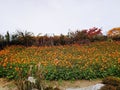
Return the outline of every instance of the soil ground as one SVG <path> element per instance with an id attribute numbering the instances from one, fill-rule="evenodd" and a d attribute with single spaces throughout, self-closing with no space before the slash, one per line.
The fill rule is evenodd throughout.
<path id="1" fill-rule="evenodd" d="M 2 78 L 0 78 L 0 90 L 18 90 L 15 84 L 14 85 L 14 81 L 10 81 L 6 79 Z"/>
<path id="2" fill-rule="evenodd" d="M 93 80 L 82 80 L 68 81 L 58 80 L 60 81 L 45 81 L 45 84 L 48 86 L 58 87 L 62 89 L 73 87 L 75 88 L 76 86 L 77 88 L 80 87 L 78 88 L 86 87 L 100 83 L 101 83 L 101 79 L 97 79 Z M 10 81 L 6 79 L 2 78 L 0 78 L 0 90 L 18 90 L 16 85 L 13 83 L 16 81 Z"/>

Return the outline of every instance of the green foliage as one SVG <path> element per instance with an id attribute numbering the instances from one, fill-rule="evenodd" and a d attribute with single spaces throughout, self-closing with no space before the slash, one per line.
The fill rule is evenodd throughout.
<path id="1" fill-rule="evenodd" d="M 60 67 L 48 66 L 47 68 L 46 66 L 45 72 L 46 72 L 48 73 L 44 73 L 45 79 L 48 80 L 71 80 L 69 79 L 73 80 L 78 79 L 82 79 L 82 77 L 80 77 L 80 73 L 78 68 L 72 68 Z"/>
<path id="2" fill-rule="evenodd" d="M 34 65 L 30 65 L 28 71 L 27 69 L 26 72 L 22 72 L 26 70 L 21 70 L 20 69 L 18 76 L 16 80 L 16 85 L 17 85 L 19 90 L 31 90 L 35 89 L 39 90 L 43 90 L 44 87 L 42 81 L 43 79 L 42 74 L 41 70 L 42 72 L 40 65 L 36 66 Z M 24 73 L 24 75 L 22 74 Z"/>
<path id="3" fill-rule="evenodd" d="M 5 36 L 6 42 L 9 46 L 10 40 L 10 35 L 8 31 L 7 32 Z"/>
<path id="4" fill-rule="evenodd" d="M 120 50 L 119 48 L 120 42 L 118 42 L 112 41 L 114 42 L 100 42 L 92 43 L 88 45 L 68 45 L 62 46 L 42 47 L 39 48 L 37 47 L 32 46 L 34 47 L 15 46 L 6 47 L 6 49 L 0 51 L 0 77 L 6 77 L 10 79 L 15 79 L 19 78 L 19 74 L 22 78 L 26 78 L 30 75 L 31 75 L 28 71 L 29 71 L 30 65 L 33 65 L 32 70 L 31 69 L 32 75 L 33 76 L 35 76 L 36 70 L 36 65 L 39 63 L 41 63 L 42 69 L 42 74 L 46 80 L 71 80 L 86 79 L 88 80 L 98 78 L 103 78 L 107 76 L 113 76 L 120 77 Z"/>

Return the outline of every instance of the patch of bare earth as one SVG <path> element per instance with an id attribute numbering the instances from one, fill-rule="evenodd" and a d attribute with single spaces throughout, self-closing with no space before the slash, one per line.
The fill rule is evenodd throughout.
<path id="1" fill-rule="evenodd" d="M 60 87 L 61 88 L 65 88 L 63 89 L 68 88 L 81 88 L 90 86 L 95 85 L 99 83 L 102 83 L 102 80 L 100 79 L 97 79 L 93 80 L 82 80 L 68 81 L 47 81 L 47 85 L 52 86 Z"/>
<path id="2" fill-rule="evenodd" d="M 0 78 L 0 90 L 18 90 L 15 84 L 14 85 L 14 81 L 10 81 L 6 79 L 2 78 Z"/>
<path id="3" fill-rule="evenodd" d="M 101 81 L 100 79 L 95 79 L 97 80 L 82 80 L 68 81 L 58 80 L 60 81 L 45 81 L 45 83 L 44 84 L 48 86 L 57 87 L 61 88 L 61 90 L 65 90 L 65 88 L 72 88 L 70 87 L 77 88 L 81 88 L 91 86 L 102 82 Z M 10 81 L 6 79 L 0 78 L 0 90 L 18 90 L 17 87 L 14 83 L 16 81 Z"/>

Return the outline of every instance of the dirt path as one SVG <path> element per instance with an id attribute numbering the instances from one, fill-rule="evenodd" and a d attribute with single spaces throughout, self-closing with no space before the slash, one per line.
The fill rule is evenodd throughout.
<path id="1" fill-rule="evenodd" d="M 101 80 L 99 79 L 95 80 L 88 81 L 90 80 L 84 80 L 70 81 L 45 81 L 45 84 L 49 85 L 47 86 L 60 87 L 61 89 L 65 88 L 63 89 L 72 87 L 74 88 L 77 87 L 77 88 L 81 88 L 86 87 L 100 83 L 101 83 Z M 0 90 L 18 90 L 14 83 L 14 81 L 9 81 L 5 79 L 1 78 L 0 79 Z"/>
<path id="2" fill-rule="evenodd" d="M 99 79 L 95 79 L 97 80 L 90 80 L 92 81 L 87 80 L 83 80 L 71 81 L 55 81 L 49 82 L 51 81 L 47 82 L 47 85 L 60 87 L 67 88 L 74 87 L 72 88 L 78 87 L 76 88 L 81 88 L 86 87 L 97 84 L 103 82 Z"/>

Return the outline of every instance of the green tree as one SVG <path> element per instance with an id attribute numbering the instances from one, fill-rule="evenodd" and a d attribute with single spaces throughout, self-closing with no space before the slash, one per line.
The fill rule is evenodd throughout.
<path id="1" fill-rule="evenodd" d="M 8 46 L 10 43 L 10 35 L 8 31 L 7 32 L 5 36 L 5 39 Z"/>
<path id="2" fill-rule="evenodd" d="M 4 46 L 4 36 L 0 34 L 0 48 L 1 50 Z"/>

